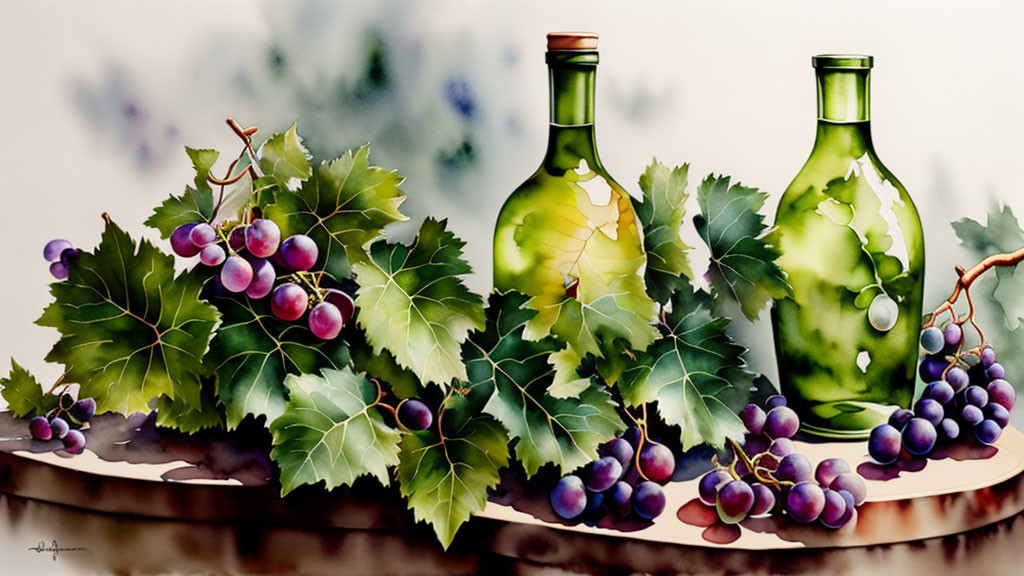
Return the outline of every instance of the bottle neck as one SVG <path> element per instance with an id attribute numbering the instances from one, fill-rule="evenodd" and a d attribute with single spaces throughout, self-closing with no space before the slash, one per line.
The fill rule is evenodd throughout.
<path id="1" fill-rule="evenodd" d="M 817 87 L 817 105 L 819 121 L 838 123 L 855 123 L 866 122 L 870 120 L 869 107 L 870 69 L 820 69 L 816 71 Z"/>
<path id="2" fill-rule="evenodd" d="M 551 171 L 563 171 L 577 168 L 584 159 L 591 168 L 600 167 L 594 133 L 594 110 L 596 69 L 599 55 L 593 51 L 552 51 L 547 53 L 549 72 L 550 123 L 548 146 L 544 164 Z"/>

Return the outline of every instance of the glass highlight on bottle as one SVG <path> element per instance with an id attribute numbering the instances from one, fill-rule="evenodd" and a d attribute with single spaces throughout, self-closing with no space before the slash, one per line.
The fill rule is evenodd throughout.
<path id="1" fill-rule="evenodd" d="M 805 432 L 835 438 L 865 438 L 873 427 L 885 421 L 895 406 L 909 407 L 914 394 L 919 328 L 921 322 L 924 267 L 923 233 L 917 210 L 902 184 L 879 160 L 872 143 L 869 112 L 870 55 L 823 55 L 812 58 L 817 80 L 818 122 L 816 140 L 810 156 L 781 199 L 776 218 L 781 267 L 787 272 L 794 294 L 775 303 L 772 313 L 781 389 L 800 416 Z"/>

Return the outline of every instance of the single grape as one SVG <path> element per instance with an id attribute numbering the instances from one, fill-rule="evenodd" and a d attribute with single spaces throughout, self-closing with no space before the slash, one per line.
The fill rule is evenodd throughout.
<path id="1" fill-rule="evenodd" d="M 847 506 L 847 501 L 837 491 L 826 489 L 824 492 L 824 505 L 819 518 L 822 524 L 828 527 L 834 527 L 845 514 Z"/>
<path id="2" fill-rule="evenodd" d="M 921 362 L 919 366 L 919 373 L 921 378 L 926 382 L 932 382 L 942 379 L 942 374 L 949 363 L 945 358 L 940 355 L 927 355 Z"/>
<path id="3" fill-rule="evenodd" d="M 787 399 L 782 395 L 772 395 L 766 399 L 765 404 L 765 410 L 769 411 L 774 408 L 781 406 L 787 406 Z"/>
<path id="4" fill-rule="evenodd" d="M 647 519 L 652 519 L 658 516 L 663 512 L 666 502 L 666 498 L 660 485 L 653 482 L 646 481 L 640 483 L 634 488 L 633 495 L 633 508 L 640 517 Z"/>
<path id="5" fill-rule="evenodd" d="M 966 403 L 980 408 L 989 403 L 989 395 L 986 389 L 976 385 L 972 385 L 966 389 L 964 395 Z"/>
<path id="6" fill-rule="evenodd" d="M 66 420 L 60 417 L 53 417 L 49 422 L 53 437 L 60 439 L 63 439 L 67 434 L 70 428 Z"/>
<path id="7" fill-rule="evenodd" d="M 988 384 L 987 389 L 988 398 L 989 402 L 995 403 L 1003 406 L 1008 410 L 1012 410 L 1015 404 L 1015 390 L 1007 381 L 1000 378 L 992 381 Z"/>
<path id="8" fill-rule="evenodd" d="M 272 289 L 276 278 L 276 272 L 273 265 L 267 260 L 257 258 L 252 260 L 253 277 L 249 285 L 246 289 L 246 295 L 254 299 L 260 299 L 266 297 Z"/>
<path id="9" fill-rule="evenodd" d="M 800 423 L 798 415 L 791 408 L 784 406 L 778 406 L 771 409 L 767 414 L 763 432 L 773 439 L 778 438 L 790 438 L 798 431 Z"/>
<path id="10" fill-rule="evenodd" d="M 889 424 L 898 430 L 901 430 L 914 415 L 912 411 L 904 408 L 899 408 L 890 415 L 888 422 Z"/>
<path id="11" fill-rule="evenodd" d="M 192 243 L 190 236 L 191 230 L 197 225 L 194 223 L 188 223 L 180 226 L 173 231 L 170 237 L 170 241 L 173 251 L 179 256 L 187 258 L 195 256 L 200 252 L 201 248 Z"/>
<path id="12" fill-rule="evenodd" d="M 806 456 L 798 453 L 794 453 L 783 457 L 778 467 L 775 472 L 775 477 L 779 480 L 783 481 L 800 482 L 808 480 L 812 477 L 812 466 Z"/>
<path id="13" fill-rule="evenodd" d="M 640 470 L 647 479 L 656 482 L 663 482 L 668 480 L 673 474 L 675 470 L 675 459 L 670 449 L 663 445 L 655 442 L 649 442 L 643 446 L 641 452 L 639 462 Z"/>
<path id="14" fill-rule="evenodd" d="M 951 392 L 955 392 L 964 389 L 969 383 L 970 379 L 968 373 L 957 365 L 948 370 L 945 376 L 945 382 L 948 383 Z M 944 404 L 944 402 L 940 398 L 934 397 L 938 400 Z M 950 398 L 952 398 L 952 394 L 950 394 Z"/>
<path id="15" fill-rule="evenodd" d="M 83 433 L 79 430 L 70 430 L 62 440 L 63 446 L 66 451 L 72 454 L 78 454 L 82 452 L 86 444 L 86 439 Z"/>
<path id="16" fill-rule="evenodd" d="M 712 505 L 716 504 L 718 490 L 734 478 L 725 469 L 715 469 L 704 475 L 699 482 L 698 489 L 700 499 L 707 504 Z"/>
<path id="17" fill-rule="evenodd" d="M 946 418 L 942 420 L 937 428 L 938 436 L 944 440 L 951 441 L 956 440 L 960 434 L 960 428 L 958 423 L 954 420 L 950 418 Z"/>
<path id="18" fill-rule="evenodd" d="M 815 470 L 814 478 L 824 488 L 828 488 L 833 480 L 840 474 L 852 471 L 849 465 L 843 458 L 828 458 L 819 463 Z"/>
<path id="19" fill-rule="evenodd" d="M 981 422 L 984 418 L 982 409 L 977 406 L 969 404 L 969 405 L 964 406 L 961 412 L 961 418 L 966 423 L 973 426 Z"/>
<path id="20" fill-rule="evenodd" d="M 246 233 L 247 225 L 238 225 L 233 228 L 230 233 L 228 239 L 228 243 L 231 249 L 236 252 L 239 252 L 245 249 L 246 245 Z"/>
<path id="21" fill-rule="evenodd" d="M 974 428 L 974 434 L 978 441 L 986 445 L 990 445 L 996 442 L 1001 435 L 1002 429 L 995 421 L 989 419 L 985 419 Z"/>
<path id="22" fill-rule="evenodd" d="M 635 453 L 632 445 L 624 439 L 620 438 L 615 438 L 598 447 L 598 454 L 601 456 L 610 456 L 618 460 L 624 470 L 628 469 L 632 462 L 633 457 Z"/>
<path id="23" fill-rule="evenodd" d="M 354 315 L 355 308 L 353 298 L 347 293 L 337 289 L 325 289 L 325 300 L 336 306 L 341 313 L 342 317 L 343 325 L 348 323 Z"/>
<path id="24" fill-rule="evenodd" d="M 594 492 L 602 492 L 608 489 L 616 483 L 622 475 L 623 471 L 622 464 L 615 458 L 611 456 L 606 456 L 591 462 L 584 468 L 585 487 Z"/>
<path id="25" fill-rule="evenodd" d="M 918 417 L 914 417 L 908 422 L 902 431 L 902 440 L 904 448 L 911 454 L 918 456 L 922 456 L 928 454 L 934 446 L 937 438 L 937 432 L 933 424 L 928 420 Z"/>
<path id="26" fill-rule="evenodd" d="M 838 475 L 831 484 L 829 488 L 837 492 L 845 490 L 850 492 L 854 497 L 856 506 L 862 504 L 866 498 L 867 494 L 867 488 L 866 484 L 861 476 L 854 472 L 847 472 Z"/>
<path id="27" fill-rule="evenodd" d="M 752 434 L 757 435 L 761 435 L 766 419 L 766 413 L 757 404 L 748 404 L 740 413 L 740 417 L 748 431 Z"/>
<path id="28" fill-rule="evenodd" d="M 318 256 L 318 247 L 312 239 L 304 235 L 294 235 L 285 240 L 281 247 L 281 252 L 282 258 L 289 269 L 297 271 L 303 271 L 311 269 L 316 263 Z"/>
<path id="29" fill-rule="evenodd" d="M 642 433 L 637 426 L 628 426 L 620 437 L 628 442 L 636 449 L 639 444 L 642 437 Z"/>
<path id="30" fill-rule="evenodd" d="M 886 465 L 895 462 L 899 455 L 902 445 L 902 438 L 899 430 L 891 424 L 883 424 L 876 427 L 871 431 L 868 444 L 868 451 L 870 456 L 879 464 Z"/>
<path id="31" fill-rule="evenodd" d="M 632 501 L 633 489 L 631 485 L 624 481 L 618 481 L 606 493 L 606 502 L 611 512 L 620 516 L 628 516 L 632 510 Z"/>
<path id="32" fill-rule="evenodd" d="M 930 398 L 923 398 L 914 405 L 914 412 L 917 417 L 922 418 L 930 422 L 933 426 L 937 426 L 944 417 L 945 411 L 940 403 Z"/>
<path id="33" fill-rule="evenodd" d="M 754 501 L 754 493 L 750 485 L 746 482 L 742 480 L 732 480 L 723 486 L 718 492 L 716 502 L 727 516 L 735 516 L 744 515 L 748 513 L 752 506 Z"/>
<path id="34" fill-rule="evenodd" d="M 836 492 L 843 498 L 846 507 L 846 511 L 841 517 L 831 524 L 826 524 L 828 528 L 838 529 L 852 522 L 854 522 L 857 514 L 854 496 L 848 490 L 840 490 Z"/>
<path id="35" fill-rule="evenodd" d="M 578 476 L 569 475 L 562 478 L 550 492 L 550 501 L 552 508 L 557 515 L 565 519 L 573 519 L 580 515 L 585 509 L 587 499 L 582 480 Z"/>
<path id="36" fill-rule="evenodd" d="M 1005 378 L 1005 370 L 1003 366 L 999 363 L 994 363 L 986 368 L 984 373 L 986 377 L 989 381 L 992 381 Z"/>
<path id="37" fill-rule="evenodd" d="M 745 433 L 742 445 L 747 454 L 757 454 L 768 451 L 770 440 L 766 437 L 762 435 L 757 435 L 749 433 Z"/>
<path id="38" fill-rule="evenodd" d="M 281 241 L 281 231 L 277 224 L 268 219 L 256 219 L 245 230 L 245 243 L 246 247 L 251 254 L 260 258 L 266 258 L 271 256 L 278 251 Z"/>
<path id="39" fill-rule="evenodd" d="M 296 320 L 304 314 L 308 304 L 308 296 L 303 288 L 293 283 L 286 283 L 280 285 L 274 289 L 271 295 L 271 309 L 274 315 L 282 320 L 291 321 Z"/>
<path id="40" fill-rule="evenodd" d="M 200 223 L 193 227 L 189 234 L 190 241 L 197 247 L 202 248 L 211 244 L 217 240 L 217 234 L 215 229 L 207 223 Z"/>
<path id="41" fill-rule="evenodd" d="M 343 326 L 341 314 L 335 306 L 328 302 L 322 302 L 311 309 L 308 319 L 308 324 L 314 335 L 324 340 L 332 340 L 338 336 Z"/>
<path id="42" fill-rule="evenodd" d="M 431 425 L 433 421 L 433 415 L 428 406 L 421 401 L 416 399 L 407 399 L 401 403 L 398 412 L 398 418 L 402 425 L 411 430 L 420 431 L 428 429 Z"/>
<path id="43" fill-rule="evenodd" d="M 55 239 L 48 242 L 44 247 L 43 253 L 44 259 L 48 262 L 55 262 L 59 260 L 63 251 L 74 246 L 67 240 L 63 239 Z"/>
<path id="44" fill-rule="evenodd" d="M 89 422 L 95 413 L 96 407 L 95 399 L 90 398 L 85 398 L 77 401 L 69 410 L 70 416 L 79 422 Z"/>
<path id="45" fill-rule="evenodd" d="M 985 418 L 994 422 L 1001 428 L 1005 428 L 1009 423 L 1009 419 L 1010 415 L 1008 410 L 1000 404 L 994 403 L 988 403 L 982 410 Z"/>
<path id="46" fill-rule="evenodd" d="M 938 381 L 928 384 L 925 388 L 921 398 L 933 399 L 943 405 L 947 404 L 951 400 L 955 394 L 952 386 L 947 381 Z M 964 376 L 966 379 L 966 372 Z"/>
<path id="47" fill-rule="evenodd" d="M 938 328 L 933 326 L 922 331 L 920 337 L 920 344 L 925 351 L 930 354 L 935 354 L 940 352 L 945 345 L 943 333 Z"/>
<path id="48" fill-rule="evenodd" d="M 238 293 L 246 290 L 251 282 L 253 277 L 253 269 L 250 263 L 241 257 L 236 255 L 232 255 L 225 260 L 222 267 L 219 275 L 221 282 L 226 289 L 234 293 Z"/>
<path id="49" fill-rule="evenodd" d="M 604 492 L 592 492 L 587 494 L 587 501 L 583 513 L 584 517 L 591 520 L 598 520 L 606 514 L 605 509 L 605 503 L 606 497 Z"/>
<path id="50" fill-rule="evenodd" d="M 782 458 L 795 453 L 795 446 L 789 438 L 777 438 L 772 441 L 769 447 L 768 452 L 777 457 Z"/>
<path id="51" fill-rule="evenodd" d="M 963 338 L 963 332 L 961 327 L 955 323 L 948 323 L 943 330 L 944 341 L 947 348 L 954 348 L 960 344 Z"/>
<path id="52" fill-rule="evenodd" d="M 69 274 L 69 268 L 62 262 L 58 261 L 50 264 L 49 267 L 49 271 L 53 278 L 57 280 L 63 280 L 67 278 Z"/>
<path id="53" fill-rule="evenodd" d="M 785 509 L 794 520 L 803 523 L 813 522 L 819 517 L 824 508 L 825 500 L 823 489 L 813 482 L 805 481 L 796 484 L 787 492 L 785 503 Z"/>
<path id="54" fill-rule="evenodd" d="M 39 440 L 49 440 L 53 437 L 53 433 L 49 423 L 46 418 L 42 416 L 38 416 L 29 421 L 29 430 L 32 437 Z"/>
<path id="55" fill-rule="evenodd" d="M 217 244 L 210 244 L 203 248 L 200 253 L 200 262 L 207 266 L 217 266 L 223 263 L 226 258 L 226 254 L 223 248 Z"/>
<path id="56" fill-rule="evenodd" d="M 78 260 L 80 254 L 79 250 L 73 247 L 69 247 L 62 251 L 60 257 L 59 261 L 66 267 L 70 269 L 71 265 Z"/>
<path id="57" fill-rule="evenodd" d="M 775 507 L 776 501 L 776 496 L 774 491 L 766 485 L 758 483 L 751 486 L 754 495 L 754 499 L 751 507 L 748 513 L 751 516 L 759 516 L 768 513 Z"/>
<path id="58" fill-rule="evenodd" d="M 996 354 L 994 350 L 991 346 L 986 345 L 981 351 L 980 358 L 980 363 L 982 367 L 987 368 L 994 364 L 996 360 Z"/>

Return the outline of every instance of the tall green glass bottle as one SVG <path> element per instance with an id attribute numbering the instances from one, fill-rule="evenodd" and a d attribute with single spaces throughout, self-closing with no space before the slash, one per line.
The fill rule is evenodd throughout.
<path id="1" fill-rule="evenodd" d="M 924 275 L 923 233 L 918 213 L 907 191 L 879 159 L 873 147 L 869 118 L 869 77 L 873 62 L 869 55 L 823 55 L 812 58 L 817 80 L 818 118 L 816 140 L 810 156 L 781 199 L 776 218 L 782 255 L 779 261 L 793 287 L 793 296 L 776 302 L 772 314 L 781 387 L 800 416 L 805 432 L 835 438 L 863 438 L 897 406 L 908 407 L 913 398 Z"/>
<path id="2" fill-rule="evenodd" d="M 640 228 L 628 194 L 608 173 L 600 160 L 595 143 L 594 112 L 595 81 L 598 58 L 596 34 L 582 33 L 548 34 L 547 62 L 549 69 L 550 101 L 550 125 L 547 151 L 540 168 L 508 197 L 497 218 L 494 240 L 494 287 L 502 292 L 513 288 L 533 297 L 539 320 L 568 295 L 586 302 L 588 291 L 596 290 L 596 284 L 613 282 L 623 267 L 641 270 L 646 260 Z M 550 326 L 554 318 L 540 323 Z"/>

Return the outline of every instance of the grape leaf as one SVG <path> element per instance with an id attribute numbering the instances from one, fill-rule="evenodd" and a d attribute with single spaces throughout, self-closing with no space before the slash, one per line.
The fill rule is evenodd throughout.
<path id="1" fill-rule="evenodd" d="M 311 156 L 303 146 L 301 138 L 297 135 L 297 125 L 293 123 L 286 132 L 274 135 L 261 146 L 258 152 L 260 166 L 265 176 L 273 179 L 281 189 L 293 190 L 312 175 L 312 169 L 309 163 Z"/>
<path id="2" fill-rule="evenodd" d="M 988 213 L 986 225 L 967 218 L 952 223 L 955 232 L 964 246 L 970 250 L 979 261 L 993 254 L 1014 252 L 1024 247 L 1024 233 L 1010 207 L 1003 204 L 1001 208 L 995 207 Z M 1016 330 L 1024 319 L 1024 273 L 1024 267 L 1018 265 L 1014 267 L 999 267 L 994 270 L 996 281 L 991 287 L 991 300 L 1002 313 L 1004 323 L 1011 331 Z"/>
<path id="3" fill-rule="evenodd" d="M 159 397 L 156 404 L 157 412 L 156 424 L 161 427 L 176 429 L 189 435 L 204 429 L 219 429 L 224 427 L 225 419 L 223 408 L 219 405 L 217 393 L 216 378 L 212 377 L 203 380 L 200 396 L 200 405 L 196 407 L 187 405 L 180 400 L 170 398 L 164 395 Z"/>
<path id="4" fill-rule="evenodd" d="M 253 300 L 245 296 L 233 295 L 213 300 L 223 314 L 223 322 L 212 343 L 206 362 L 215 369 L 219 377 L 219 398 L 225 407 L 228 425 L 232 430 L 248 415 L 266 415 L 268 423 L 284 413 L 286 402 L 285 377 L 290 374 L 314 373 L 325 368 L 339 369 L 349 363 L 349 355 L 346 343 L 342 338 L 326 341 L 317 338 L 304 322 L 286 322 L 274 317 L 269 308 L 269 298 Z"/>
<path id="5" fill-rule="evenodd" d="M 453 396 L 447 401 L 443 419 L 439 417 L 443 430 L 443 437 L 433 429 L 403 436 L 401 443 L 400 463 L 397 470 L 401 494 L 407 498 L 417 520 L 431 523 L 443 547 L 447 549 L 460 526 L 469 519 L 471 514 L 484 508 L 487 501 L 487 491 L 499 483 L 499 470 L 508 464 L 509 456 L 508 440 L 504 430 L 494 419 L 475 410 L 464 396 Z"/>
<path id="6" fill-rule="evenodd" d="M 644 233 L 644 243 L 647 254 L 646 284 L 648 292 L 658 302 L 667 302 L 678 283 L 674 281 L 680 276 L 693 277 L 686 253 L 693 248 L 683 242 L 680 236 L 686 212 L 685 204 L 689 196 L 686 192 L 689 164 L 670 169 L 655 159 L 640 178 L 639 184 L 643 194 L 643 201 L 632 200 Z"/>
<path id="7" fill-rule="evenodd" d="M 555 371 L 547 359 L 562 347 L 553 337 L 546 337 L 539 340 L 524 340 L 523 335 L 526 325 L 537 312 L 526 307 L 528 296 L 511 291 L 504 294 L 492 294 L 488 309 L 488 320 L 485 330 L 473 333 L 463 347 L 463 355 L 468 375 L 468 385 L 475 395 L 488 398 L 483 410 L 494 417 L 506 427 L 511 438 L 516 439 L 515 453 L 531 477 L 545 463 L 554 463 L 564 472 L 568 472 L 596 458 L 596 447 L 625 428 L 616 411 L 616 404 L 602 386 L 592 384 L 574 399 L 558 399 L 549 394 Z"/>
<path id="8" fill-rule="evenodd" d="M 347 367 L 341 370 L 325 369 L 320 374 L 289 375 L 285 382 L 290 396 L 285 412 L 270 424 L 273 441 L 271 457 L 281 468 L 282 497 L 303 484 L 314 484 L 323 480 L 328 489 L 351 483 L 361 475 L 372 475 L 385 485 L 389 484 L 388 467 L 398 464 L 400 432 L 386 424 L 378 410 L 374 407 L 378 393 L 376 387 L 362 375 L 357 375 Z"/>
<path id="9" fill-rule="evenodd" d="M 639 406 L 657 400 L 659 413 L 667 424 L 680 426 L 683 450 L 704 442 L 717 446 L 723 445 L 726 437 L 739 437 L 743 431 L 743 425 L 737 414 L 749 391 L 753 378 L 745 378 L 750 374 L 742 370 L 744 348 L 734 343 L 724 331 L 730 319 L 713 317 L 710 299 L 705 292 L 688 290 L 675 293 L 671 300 L 672 312 L 668 314 L 663 328 L 665 335 L 639 356 L 635 365 L 625 371 L 618 385 L 624 401 L 631 406 Z"/>
<path id="10" fill-rule="evenodd" d="M 591 381 L 589 377 L 581 377 L 578 372 L 582 359 L 570 346 L 559 351 L 551 353 L 548 360 L 554 370 L 553 381 L 547 392 L 553 397 L 559 399 L 572 398 L 578 398 L 581 393 L 590 387 Z"/>
<path id="11" fill-rule="evenodd" d="M 380 242 L 372 245 L 369 262 L 357 262 L 354 267 L 360 287 L 357 293 L 357 320 L 376 354 L 385 348 L 394 355 L 398 364 L 409 369 L 424 383 L 431 382 L 445 386 L 454 378 L 465 379 L 466 371 L 460 357 L 460 346 L 472 328 L 483 329 L 485 320 L 481 298 L 466 287 L 460 276 L 471 272 L 470 266 L 461 258 L 464 242 L 445 229 L 447 221 L 437 221 L 429 218 L 424 221 L 416 238 L 410 246 Z"/>
<path id="12" fill-rule="evenodd" d="M 9 410 L 18 418 L 30 418 L 44 415 L 59 405 L 59 396 L 45 392 L 34 376 L 22 367 L 12 358 L 12 368 L 8 377 L 0 379 L 0 393 L 7 402 Z"/>
<path id="13" fill-rule="evenodd" d="M 392 354 L 386 349 L 382 349 L 376 354 L 366 340 L 364 331 L 356 329 L 342 335 L 348 340 L 354 368 L 358 371 L 367 373 L 375 378 L 388 384 L 395 395 L 399 398 L 403 399 L 416 397 L 420 395 L 422 386 L 418 378 L 409 370 L 399 365 Z"/>
<path id="14" fill-rule="evenodd" d="M 211 221 L 214 210 L 214 196 L 207 179 L 213 166 L 219 157 L 219 151 L 207 149 L 194 149 L 186 147 L 186 152 L 192 161 L 195 170 L 194 187 L 187 187 L 182 196 L 171 196 L 162 203 L 143 224 L 160 231 L 161 238 L 168 238 L 176 228 L 184 224 Z"/>
<path id="15" fill-rule="evenodd" d="M 758 212 L 769 195 L 754 188 L 748 188 L 738 184 L 730 185 L 730 178 L 725 176 L 716 177 L 711 175 L 699 185 L 697 199 L 702 212 L 693 218 L 697 231 L 711 251 L 711 282 L 717 293 L 729 295 L 739 303 L 744 314 L 750 320 L 755 320 L 768 300 L 788 296 L 791 290 L 784 273 L 774 261 L 781 255 L 779 249 L 764 237 L 769 228 L 764 223 L 764 217 Z"/>
<path id="16" fill-rule="evenodd" d="M 203 360 L 220 320 L 216 308 L 199 299 L 202 284 L 195 272 L 186 272 L 174 277 L 174 258 L 161 252 L 145 239 L 138 243 L 109 219 L 100 244 L 93 253 L 83 251 L 72 266 L 67 280 L 53 283 L 50 290 L 55 299 L 36 322 L 40 325 L 56 328 L 62 335 L 45 359 L 66 365 L 67 381 L 80 383 L 82 395 L 96 399 L 97 411 L 117 411 L 123 413 L 147 409 L 148 401 L 162 394 L 191 406 L 200 406 L 200 378 L 205 372 Z"/>
<path id="17" fill-rule="evenodd" d="M 303 234 L 312 238 L 320 249 L 318 267 L 337 279 L 348 278 L 351 274 L 351 263 L 367 261 L 366 245 L 381 236 L 385 225 L 407 219 L 398 209 L 405 197 L 399 187 L 403 180 L 397 173 L 368 165 L 369 147 L 367 144 L 354 153 L 350 151 L 331 163 L 324 163 L 316 167 L 311 178 L 296 192 L 283 191 L 277 194 L 273 203 L 266 208 L 265 215 L 281 226 L 283 236 Z"/>

